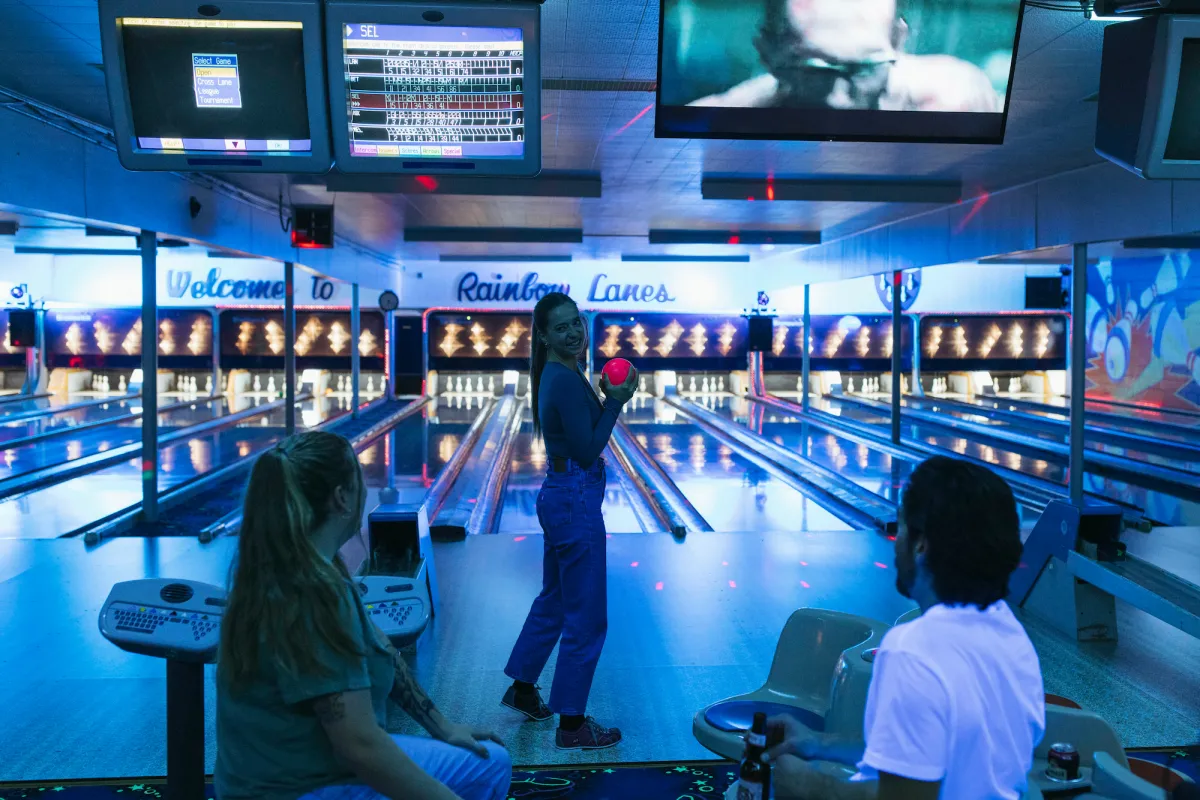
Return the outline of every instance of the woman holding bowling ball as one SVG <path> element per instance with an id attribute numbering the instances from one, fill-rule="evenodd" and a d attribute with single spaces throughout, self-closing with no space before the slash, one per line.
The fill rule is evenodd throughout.
<path id="1" fill-rule="evenodd" d="M 547 474 L 536 501 L 537 514 L 544 533 L 543 587 L 531 608 L 504 672 L 513 680 L 501 703 L 539 722 L 559 714 L 556 747 L 566 750 L 593 750 L 613 746 L 622 739 L 619 729 L 603 727 L 586 714 L 587 700 L 607 629 L 606 531 L 601 510 L 607 481 L 603 453 L 623 405 L 635 395 L 638 373 L 630 367 L 622 383 L 614 386 L 607 373 L 601 377 L 602 403 L 579 367 L 588 343 L 586 325 L 573 299 L 556 291 L 541 298 L 534 309 L 530 382 L 535 434 L 543 437 L 547 456 Z M 562 637 L 549 702 L 545 704 L 536 684 L 553 649 Z"/>

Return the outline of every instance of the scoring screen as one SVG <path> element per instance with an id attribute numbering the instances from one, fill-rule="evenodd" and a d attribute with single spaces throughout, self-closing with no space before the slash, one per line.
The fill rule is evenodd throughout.
<path id="1" fill-rule="evenodd" d="M 151 152 L 202 151 L 233 153 L 307 153 L 312 150 L 304 67 L 303 26 L 300 22 L 177 19 L 125 17 L 120 22 L 130 104 L 138 147 Z"/>
<path id="2" fill-rule="evenodd" d="M 365 158 L 448 159 L 522 159 L 525 153 L 524 45 L 521 28 L 437 27 L 407 25 L 346 24 L 343 39 L 351 156 Z"/>

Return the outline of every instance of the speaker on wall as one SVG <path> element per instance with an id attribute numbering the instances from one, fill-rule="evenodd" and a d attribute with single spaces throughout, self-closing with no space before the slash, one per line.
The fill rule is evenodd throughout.
<path id="1" fill-rule="evenodd" d="M 773 317 L 765 316 L 749 316 L 748 321 L 748 349 L 752 352 L 767 352 L 771 350 L 773 339 Z"/>
<path id="2" fill-rule="evenodd" d="M 36 347 L 36 320 L 37 312 L 33 310 L 21 310 L 15 309 L 8 312 L 9 336 L 11 347 Z"/>

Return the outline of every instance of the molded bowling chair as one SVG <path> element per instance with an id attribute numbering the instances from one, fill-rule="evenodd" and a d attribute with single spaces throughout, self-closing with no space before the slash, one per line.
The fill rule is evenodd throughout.
<path id="1" fill-rule="evenodd" d="M 918 618 L 922 615 L 922 610 L 918 607 L 903 614 L 896 619 L 894 626 L 898 626 L 912 621 Z"/>
<path id="2" fill-rule="evenodd" d="M 874 620 L 834 611 L 807 608 L 794 611 L 783 629 L 766 683 L 757 691 L 723 700 L 697 712 L 693 721 L 693 733 L 700 744 L 723 758 L 738 761 L 744 750 L 744 732 L 749 729 L 755 712 L 764 711 L 770 716 L 788 713 L 814 730 L 861 735 L 866 698 L 871 676 L 870 651 L 877 648 L 889 625 Z"/>
<path id="3" fill-rule="evenodd" d="M 1030 784 L 1039 786 L 1044 794 L 1050 794 L 1073 787 L 1046 778 L 1047 758 L 1050 747 L 1059 742 L 1071 743 L 1077 750 L 1080 757 L 1081 776 L 1087 781 L 1091 780 L 1097 753 L 1107 754 L 1117 766 L 1128 772 L 1128 759 L 1117 735 L 1106 721 L 1092 712 L 1055 705 L 1046 705 L 1046 733 L 1035 750 L 1032 768 L 1028 774 Z"/>
<path id="4" fill-rule="evenodd" d="M 1168 795 L 1165 790 L 1133 774 L 1127 766 L 1123 766 L 1109 752 L 1096 752 L 1094 756 L 1094 762 L 1092 782 L 1094 794 L 1110 800 L 1166 800 Z"/>

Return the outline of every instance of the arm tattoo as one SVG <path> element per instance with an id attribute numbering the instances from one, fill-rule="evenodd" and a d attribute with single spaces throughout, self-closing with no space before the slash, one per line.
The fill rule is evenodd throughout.
<path id="1" fill-rule="evenodd" d="M 313 710 L 318 719 L 323 725 L 339 722 L 344 719 L 346 712 L 343 694 L 339 693 L 324 696 L 316 699 L 313 703 Z"/>
<path id="2" fill-rule="evenodd" d="M 390 694 L 391 699 L 395 702 L 415 721 L 435 738 L 443 732 L 446 721 L 432 701 L 417 682 L 402 655 L 389 644 L 388 649 L 392 657 L 394 672 L 394 681 Z"/>

